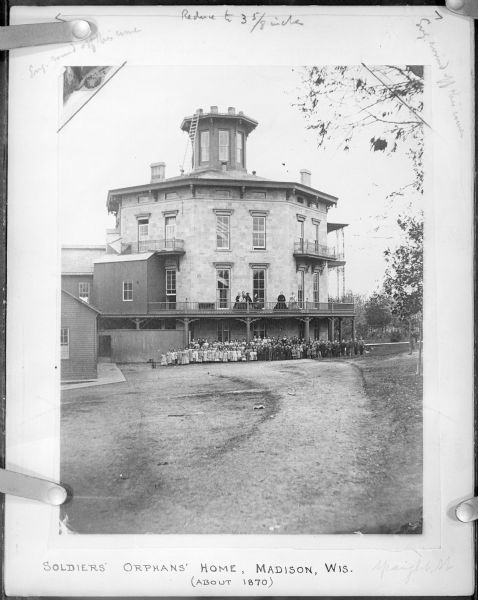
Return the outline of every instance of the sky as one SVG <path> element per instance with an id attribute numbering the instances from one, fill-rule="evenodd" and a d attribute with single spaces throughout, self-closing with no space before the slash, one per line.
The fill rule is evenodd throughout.
<path id="1" fill-rule="evenodd" d="M 301 88 L 301 67 L 161 67 L 125 66 L 60 130 L 59 137 L 60 238 L 63 244 L 105 243 L 105 229 L 114 227 L 114 219 L 106 213 L 107 190 L 148 183 L 150 179 L 150 163 L 162 161 L 166 162 L 166 178 L 178 175 L 186 153 L 186 171 L 189 159 L 187 134 L 179 129 L 184 116 L 192 115 L 197 108 L 207 109 L 214 104 L 224 113 L 230 105 L 258 121 L 259 125 L 247 139 L 247 169 L 267 178 L 288 181 L 300 181 L 300 169 L 307 168 L 312 172 L 312 187 L 338 197 L 337 207 L 329 211 L 328 220 L 349 223 L 345 231 L 346 268 L 346 288 L 356 293 L 371 295 L 380 285 L 385 269 L 384 250 L 399 243 L 396 217 L 403 209 L 404 198 L 397 198 L 391 203 L 386 196 L 412 180 L 411 165 L 403 153 L 386 154 L 371 152 L 364 136 L 347 152 L 339 148 L 318 149 L 314 132 L 307 129 L 304 116 L 296 105 Z"/>

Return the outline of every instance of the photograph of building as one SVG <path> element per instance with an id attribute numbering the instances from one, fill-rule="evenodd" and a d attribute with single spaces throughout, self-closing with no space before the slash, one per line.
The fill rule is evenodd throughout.
<path id="1" fill-rule="evenodd" d="M 69 234 L 62 245 L 62 399 L 62 479 L 77 490 L 62 510 L 62 531 L 80 533 L 389 533 L 420 534 L 422 526 L 421 380 L 415 376 L 416 350 L 401 335 L 412 330 L 411 321 L 392 320 L 391 303 L 373 288 L 383 273 L 384 259 L 369 249 L 386 238 L 388 223 L 378 226 L 380 207 L 375 198 L 363 201 L 356 185 L 375 164 L 387 165 L 377 180 L 390 180 L 393 170 L 405 181 L 410 168 L 402 153 L 392 164 L 374 156 L 348 171 L 339 163 L 321 155 L 316 172 L 315 145 L 289 95 L 271 97 L 276 113 L 230 80 L 240 100 L 219 104 L 226 94 L 219 84 L 216 70 L 188 71 L 208 92 L 217 91 L 218 104 L 195 108 L 184 95 L 178 107 L 163 98 L 154 70 L 119 71 L 87 107 L 65 127 L 62 184 L 68 197 L 64 222 Z M 93 111 L 116 139 L 110 142 L 102 136 L 95 147 L 78 144 L 80 118 L 88 131 L 87 111 Z M 144 116 L 137 110 L 124 122 L 123 111 L 136 102 L 132 90 L 141 83 L 148 99 Z M 278 69 L 275 88 L 298 82 L 297 74 Z M 98 364 L 121 370 L 122 379 L 103 381 Z M 94 169 L 95 152 L 111 156 L 106 169 Z M 122 97 L 117 114 L 108 112 L 109 92 Z M 78 189 L 68 188 L 79 164 L 85 174 Z M 373 494 L 391 504 L 387 514 L 378 512 Z M 178 170 L 171 163 L 181 145 L 187 146 Z M 106 240 L 99 244 L 100 222 L 107 218 Z M 86 430 L 90 438 L 88 449 L 76 444 Z M 74 204 L 85 197 L 85 206 L 71 219 Z M 87 244 L 86 227 L 95 231 L 95 243 Z M 255 74 L 257 87 L 267 94 L 260 72 Z M 340 211 L 341 191 L 346 189 L 346 210 Z M 108 142 L 125 150 L 108 155 Z M 406 410 L 403 401 L 404 389 L 412 390 Z M 341 510 L 330 509 L 339 493 Z M 177 82 L 176 71 L 161 72 Z M 354 268 L 349 275 L 349 254 Z M 398 431 L 397 422 L 408 424 Z"/>
<path id="2" fill-rule="evenodd" d="M 108 346 L 114 359 L 121 362 L 155 358 L 170 347 L 187 345 L 195 337 L 225 340 L 271 336 L 297 336 L 305 339 L 334 338 L 335 316 L 340 327 L 343 318 L 354 318 L 353 303 L 329 302 L 329 280 L 336 286 L 337 272 L 345 263 L 342 247 L 333 246 L 346 225 L 329 221 L 329 210 L 335 207 L 337 198 L 312 187 L 310 171 L 303 169 L 296 183 L 269 180 L 247 171 L 247 146 L 249 135 L 258 127 L 256 121 L 231 107 L 223 113 L 214 106 L 206 111 L 199 109 L 193 116 L 182 119 L 181 128 L 190 138 L 194 148 L 192 170 L 177 177 L 166 178 L 164 163 L 152 163 L 151 180 L 146 184 L 109 191 L 107 208 L 116 217 L 117 228 L 108 232 L 108 253 L 94 261 L 92 301 L 101 311 L 101 338 L 111 337 Z M 242 299 L 243 292 L 249 293 L 251 302 Z M 281 307 L 278 299 L 282 294 L 286 300 Z M 136 329 L 134 334 L 126 334 L 125 329 Z"/>

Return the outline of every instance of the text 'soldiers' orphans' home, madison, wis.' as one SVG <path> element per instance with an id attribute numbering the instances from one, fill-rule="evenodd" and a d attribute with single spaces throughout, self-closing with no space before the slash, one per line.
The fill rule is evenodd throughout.
<path id="1" fill-rule="evenodd" d="M 329 300 L 345 296 L 343 223 L 335 223 L 328 218 L 338 199 L 313 187 L 310 170 L 302 169 L 295 182 L 271 180 L 247 171 L 247 140 L 258 125 L 257 121 L 232 107 L 222 112 L 212 105 L 209 110 L 200 109 L 182 121 L 181 128 L 192 140 L 192 170 L 167 179 L 165 163 L 151 163 L 151 179 L 147 183 L 108 191 L 107 210 L 116 216 L 116 228 L 107 231 L 106 246 L 63 247 L 62 288 L 99 311 L 97 340 L 82 329 L 76 339 L 72 334 L 76 318 L 74 310 L 62 310 L 62 368 L 65 379 L 79 378 L 85 373 L 84 364 L 98 350 L 99 359 L 120 362 L 155 360 L 171 347 L 186 347 L 193 337 L 224 341 L 269 336 L 295 336 L 305 339 L 341 339 L 341 324 L 348 319 L 354 336 L 354 305 Z M 94 321 L 97 313 L 92 311 L 86 318 Z M 66 365 L 76 360 L 76 370 Z"/>

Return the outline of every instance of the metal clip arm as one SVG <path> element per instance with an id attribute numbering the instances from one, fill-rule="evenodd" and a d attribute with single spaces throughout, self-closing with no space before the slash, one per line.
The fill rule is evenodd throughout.
<path id="1" fill-rule="evenodd" d="M 0 27 L 0 50 L 6 50 L 24 47 L 36 46 L 49 44 L 84 41 L 90 37 L 95 33 L 96 29 L 94 25 L 84 20 L 73 20 L 71 21 L 60 21 L 48 23 L 40 23 L 16 25 Z"/>
<path id="2" fill-rule="evenodd" d="M 59 505 L 64 503 L 67 497 L 67 490 L 62 486 L 46 480 L 35 477 L 6 470 L 7 469 L 0 469 L 0 493 L 9 494 L 42 502 L 53 505 Z"/>

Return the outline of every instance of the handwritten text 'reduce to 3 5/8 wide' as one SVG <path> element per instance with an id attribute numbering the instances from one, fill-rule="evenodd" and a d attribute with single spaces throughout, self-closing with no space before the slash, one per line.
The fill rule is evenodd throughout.
<path id="1" fill-rule="evenodd" d="M 251 13 L 235 13 L 227 9 L 222 13 L 205 13 L 197 10 L 191 11 L 184 8 L 181 12 L 181 19 L 188 21 L 211 21 L 231 23 L 238 20 L 241 25 L 249 25 L 251 33 L 257 30 L 263 30 L 267 27 L 279 27 L 302 26 L 305 24 L 299 18 L 291 14 L 287 15 L 268 15 L 264 12 L 258 11 Z"/>

